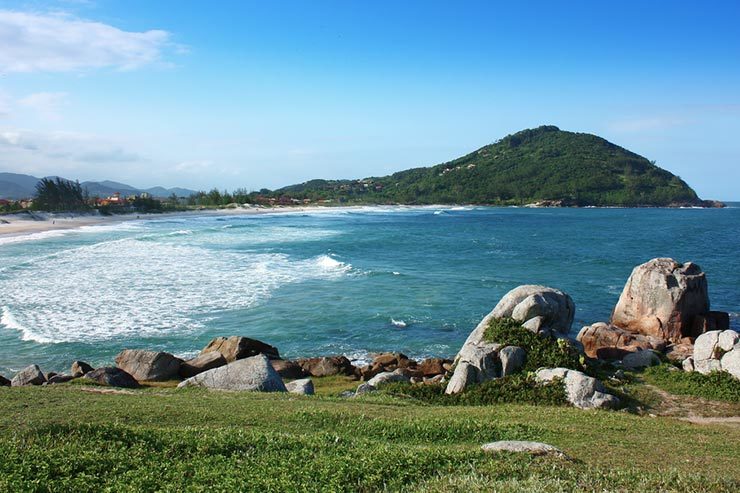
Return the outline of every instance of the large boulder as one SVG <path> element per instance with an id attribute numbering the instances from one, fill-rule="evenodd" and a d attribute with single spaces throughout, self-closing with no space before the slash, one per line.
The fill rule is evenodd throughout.
<path id="1" fill-rule="evenodd" d="M 46 378 L 37 365 L 30 365 L 16 374 L 11 381 L 11 385 L 14 387 L 18 386 L 41 385 L 46 382 Z"/>
<path id="2" fill-rule="evenodd" d="M 226 358 L 219 351 L 209 351 L 211 352 L 201 353 L 196 357 L 181 363 L 179 369 L 179 376 L 183 378 L 189 378 L 205 371 L 220 367 L 227 364 Z"/>
<path id="3" fill-rule="evenodd" d="M 92 366 L 87 363 L 83 361 L 74 361 L 71 366 L 70 374 L 75 378 L 80 377 L 94 370 Z"/>
<path id="4" fill-rule="evenodd" d="M 627 354 L 622 361 L 624 368 L 632 370 L 644 368 L 651 366 L 659 365 L 661 361 L 659 356 L 653 350 L 645 350 L 641 351 L 638 351 Z"/>
<path id="5" fill-rule="evenodd" d="M 690 262 L 681 264 L 670 258 L 656 258 L 634 268 L 612 313 L 611 324 L 634 333 L 655 337 L 677 343 L 684 337 L 691 334 L 695 317 L 708 314 L 710 305 L 705 274 L 698 265 Z"/>
<path id="6" fill-rule="evenodd" d="M 696 339 L 694 347 L 693 360 L 694 370 L 703 374 L 707 374 L 716 371 L 726 371 L 732 374 L 737 378 L 740 378 L 740 372 L 737 366 L 737 358 L 740 357 L 740 334 L 733 330 L 729 330 L 721 331 L 717 330 L 708 332 L 703 334 Z"/>
<path id="7" fill-rule="evenodd" d="M 557 378 L 562 380 L 565 386 L 567 400 L 576 407 L 582 409 L 591 409 L 595 408 L 612 409 L 619 405 L 619 399 L 615 396 L 607 393 L 602 383 L 596 379 L 587 375 L 580 371 L 563 368 L 557 368 L 547 369 L 539 369 L 536 373 L 536 379 L 541 382 L 550 382 Z"/>
<path id="8" fill-rule="evenodd" d="M 282 379 L 272 366 L 268 358 L 263 353 L 259 355 L 235 361 L 224 366 L 203 372 L 180 383 L 177 387 L 203 387 L 211 389 L 242 391 L 283 392 L 287 391 Z"/>
<path id="9" fill-rule="evenodd" d="M 264 342 L 246 337 L 240 336 L 232 336 L 230 337 L 218 337 L 213 339 L 209 343 L 201 352 L 202 354 L 214 351 L 221 353 L 229 363 L 242 359 L 252 357 L 259 354 L 263 354 L 272 359 L 280 359 L 278 349 Z"/>
<path id="10" fill-rule="evenodd" d="M 569 295 L 557 289 L 536 285 L 522 285 L 508 292 L 499 302 L 490 315 L 494 318 L 512 318 L 533 332 L 554 332 L 567 334 L 571 327 L 575 313 L 575 304 Z"/>
<path id="11" fill-rule="evenodd" d="M 356 369 L 349 360 L 344 356 L 330 356 L 326 357 L 304 358 L 296 360 L 305 372 L 311 376 L 320 377 L 338 375 L 346 375 L 350 376 L 355 375 Z"/>
<path id="12" fill-rule="evenodd" d="M 667 342 L 660 338 L 636 334 L 602 322 L 598 322 L 592 325 L 583 327 L 577 336 L 577 340 L 582 344 L 586 355 L 592 358 L 605 359 L 621 359 L 629 353 L 641 350 L 655 350 L 660 351 L 664 349 Z"/>
<path id="13" fill-rule="evenodd" d="M 82 378 L 91 380 L 100 384 L 105 385 L 124 388 L 138 388 L 139 384 L 135 378 L 124 370 L 116 367 L 102 367 L 85 374 Z"/>
<path id="14" fill-rule="evenodd" d="M 131 375 L 138 381 L 161 381 L 176 378 L 179 372 L 181 360 L 169 353 L 134 349 L 128 349 L 122 351 L 116 356 L 115 361 L 117 367 L 122 369 Z"/>
<path id="15" fill-rule="evenodd" d="M 471 385 L 484 382 L 493 379 L 502 377 L 502 367 L 499 353 L 502 348 L 500 344 L 481 341 L 476 344 L 465 344 L 455 359 L 456 364 L 454 372 L 445 390 L 445 394 L 455 394 L 461 392 Z"/>
<path id="16" fill-rule="evenodd" d="M 314 386 L 312 380 L 308 378 L 301 379 L 292 381 L 285 384 L 286 389 L 290 393 L 301 395 L 314 395 Z"/>

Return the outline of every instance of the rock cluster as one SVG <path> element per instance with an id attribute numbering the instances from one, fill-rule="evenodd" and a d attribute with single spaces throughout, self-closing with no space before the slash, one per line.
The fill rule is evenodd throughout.
<path id="1" fill-rule="evenodd" d="M 724 371 L 740 379 L 740 333 L 730 330 L 721 331 L 717 330 L 704 333 L 696 339 L 692 356 L 684 361 L 684 369 L 688 371 L 695 371 L 705 374 L 715 371 Z"/>
<path id="2" fill-rule="evenodd" d="M 683 366 L 690 369 L 696 360 L 696 345 L 704 335 L 722 331 L 736 333 L 729 330 L 729 316 L 726 312 L 710 311 L 706 275 L 698 265 L 690 262 L 683 264 L 669 258 L 656 258 L 634 268 L 614 309 L 609 323 L 600 322 L 582 328 L 576 339 L 583 345 L 584 353 L 591 358 L 622 361 L 629 368 L 635 368 L 635 362 L 655 364 L 657 352 L 676 362 L 684 362 L 689 356 L 694 358 Z M 699 363 L 699 367 L 720 369 L 720 362 L 715 363 Z M 730 356 L 727 367 L 731 367 L 734 356 Z"/>
<path id="3" fill-rule="evenodd" d="M 581 371 L 563 368 L 553 368 L 551 369 L 541 369 L 536 372 L 536 379 L 541 382 L 551 382 L 555 379 L 561 379 L 565 386 L 567 400 L 574 406 L 581 409 L 589 409 L 598 408 L 611 409 L 616 408 L 619 404 L 619 399 L 615 396 L 607 393 L 602 383 L 596 379 L 585 374 Z"/>

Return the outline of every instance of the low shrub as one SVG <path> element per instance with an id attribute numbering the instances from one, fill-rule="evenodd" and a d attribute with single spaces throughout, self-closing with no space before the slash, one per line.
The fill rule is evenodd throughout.
<path id="1" fill-rule="evenodd" d="M 428 404 L 451 406 L 459 405 L 480 406 L 505 403 L 511 403 L 560 406 L 567 404 L 564 387 L 560 381 L 545 385 L 537 382 L 532 374 L 524 374 L 520 373 L 489 381 L 469 387 L 462 393 L 450 395 L 444 393 L 445 385 L 414 385 L 406 383 L 390 383 L 382 387 L 381 391 L 388 394 L 406 396 Z"/>
<path id="2" fill-rule="evenodd" d="M 572 345 L 563 339 L 555 339 L 551 337 L 536 334 L 522 327 L 520 323 L 510 318 L 492 319 L 484 334 L 485 340 L 501 344 L 505 346 L 517 346 L 523 348 L 527 354 L 526 362 L 523 371 L 533 371 L 543 367 L 561 367 L 581 370 L 582 366 L 579 354 Z"/>
<path id="3" fill-rule="evenodd" d="M 713 372 L 707 375 L 696 372 L 687 372 L 673 369 L 672 365 L 665 364 L 658 366 L 650 367 L 643 372 L 642 376 L 647 382 L 657 386 L 671 393 L 694 396 L 712 400 L 719 400 L 731 402 L 740 402 L 740 380 L 725 372 Z"/>

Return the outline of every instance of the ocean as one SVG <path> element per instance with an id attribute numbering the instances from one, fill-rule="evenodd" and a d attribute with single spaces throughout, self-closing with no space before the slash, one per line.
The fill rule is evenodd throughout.
<path id="1" fill-rule="evenodd" d="M 373 352 L 400 351 L 411 357 L 453 356 L 474 326 L 507 291 L 521 284 L 544 284 L 569 292 L 577 306 L 573 335 L 584 325 L 607 320 L 633 267 L 657 256 L 698 263 L 707 273 L 712 309 L 730 312 L 733 328 L 740 330 L 740 208 L 733 204 L 725 209 L 542 209 L 475 207 L 383 207 L 331 208 L 314 212 L 291 211 L 273 214 L 173 216 L 0 238 L 0 373 L 9 376 L 31 363 L 39 364 L 44 371 L 65 371 L 78 358 L 97 366 L 111 363 L 121 348 L 143 348 L 167 351 L 183 357 L 193 356 L 215 336 L 244 335 L 277 346 L 284 358 L 337 354 L 365 362 Z"/>

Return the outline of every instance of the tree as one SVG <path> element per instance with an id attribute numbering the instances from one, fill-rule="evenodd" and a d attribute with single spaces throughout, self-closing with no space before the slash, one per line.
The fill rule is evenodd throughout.
<path id="1" fill-rule="evenodd" d="M 88 195 L 86 190 L 83 189 L 78 181 L 74 182 L 57 177 L 54 179 L 48 178 L 44 178 L 39 181 L 36 186 L 36 194 L 34 200 L 34 208 L 38 210 L 53 211 L 80 211 L 88 209 L 87 199 Z"/>

